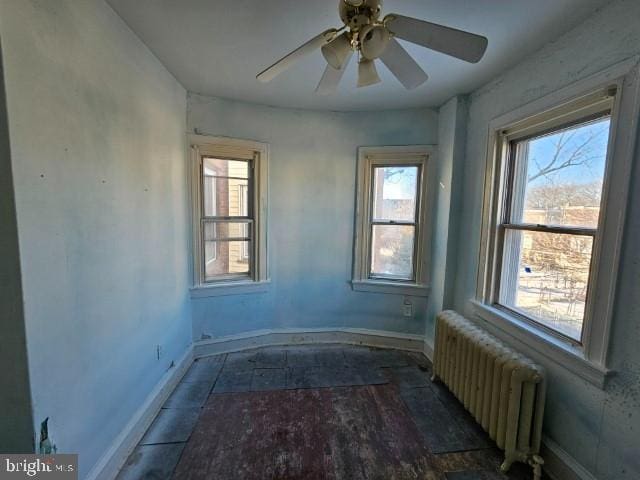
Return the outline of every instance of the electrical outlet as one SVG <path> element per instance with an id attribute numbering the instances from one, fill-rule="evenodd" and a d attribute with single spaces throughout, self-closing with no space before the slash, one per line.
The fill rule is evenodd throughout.
<path id="1" fill-rule="evenodd" d="M 411 303 L 404 303 L 403 306 L 403 316 L 407 317 L 411 317 L 413 314 L 413 307 Z"/>
<path id="2" fill-rule="evenodd" d="M 162 347 L 159 343 L 157 346 L 156 344 L 156 356 L 159 361 L 163 354 Z"/>

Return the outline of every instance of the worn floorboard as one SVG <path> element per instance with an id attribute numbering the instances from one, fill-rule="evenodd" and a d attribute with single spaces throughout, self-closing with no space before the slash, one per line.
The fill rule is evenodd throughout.
<path id="1" fill-rule="evenodd" d="M 420 440 L 420 434 L 404 406 L 395 385 L 374 386 L 274 391 L 259 393 L 251 392 L 242 394 L 212 395 L 206 404 L 174 474 L 174 478 L 189 480 L 209 478 L 226 479 L 399 479 L 444 480 L 432 456 Z"/>
<path id="2" fill-rule="evenodd" d="M 224 356 L 214 356 L 201 359 L 196 359 L 181 381 L 184 383 L 189 383 L 206 382 L 211 384 L 212 386 L 223 366 L 224 360 Z"/>
<path id="3" fill-rule="evenodd" d="M 362 347 L 329 345 L 266 348 L 202 358 L 194 362 L 120 472 L 117 480 L 222 479 L 353 479 L 522 480 L 531 478 L 531 468 L 516 463 L 507 476 L 498 471 L 503 455 L 444 385 L 429 381 L 431 365 L 422 354 Z"/>
<path id="4" fill-rule="evenodd" d="M 470 417 L 466 418 L 468 414 L 465 412 L 461 419 L 450 411 L 449 405 L 442 403 L 432 389 L 427 387 L 402 390 L 402 397 L 412 414 L 430 449 L 434 453 L 446 453 L 460 451 L 483 449 L 491 447 L 490 440 L 484 434 L 478 431 Z M 459 412 L 461 416 L 464 412 Z"/>
<path id="5" fill-rule="evenodd" d="M 123 468 L 117 478 L 117 480 L 158 480 L 171 478 L 172 474 L 184 448 L 185 443 L 177 443 L 175 444 L 139 445 L 129 457 Z"/>
<path id="6" fill-rule="evenodd" d="M 186 442 L 191 434 L 200 413 L 200 408 L 190 408 L 186 409 L 176 408 L 161 409 L 140 443 L 142 445 L 174 443 Z"/>

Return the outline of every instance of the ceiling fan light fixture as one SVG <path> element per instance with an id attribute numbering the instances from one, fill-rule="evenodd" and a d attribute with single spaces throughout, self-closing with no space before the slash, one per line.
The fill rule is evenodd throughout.
<path id="1" fill-rule="evenodd" d="M 346 59 L 348 58 L 352 51 L 350 36 L 348 32 L 344 32 L 325 45 L 321 48 L 322 54 L 329 65 L 336 69 L 341 69 Z"/>
<path id="2" fill-rule="evenodd" d="M 370 60 L 378 58 L 383 54 L 391 37 L 389 32 L 384 25 L 376 24 L 378 25 L 368 25 L 363 28 L 360 34 L 360 40 L 361 44 L 360 49 L 362 54 L 365 58 Z"/>
<path id="3" fill-rule="evenodd" d="M 357 86 L 358 88 L 372 85 L 382 82 L 377 72 L 376 66 L 374 60 L 363 59 L 360 60 L 358 67 L 358 77 Z"/>

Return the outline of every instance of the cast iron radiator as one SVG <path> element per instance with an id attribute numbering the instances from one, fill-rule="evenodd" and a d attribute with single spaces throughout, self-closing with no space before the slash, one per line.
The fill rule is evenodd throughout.
<path id="1" fill-rule="evenodd" d="M 505 453 L 505 459 L 501 467 L 502 472 L 508 471 L 514 461 L 525 462 L 532 466 L 535 480 L 541 478 L 541 466 L 544 462 L 539 456 L 546 383 L 543 369 L 521 354 L 510 348 L 454 311 L 444 311 L 437 316 L 432 381 L 438 379 L 443 382 Z"/>

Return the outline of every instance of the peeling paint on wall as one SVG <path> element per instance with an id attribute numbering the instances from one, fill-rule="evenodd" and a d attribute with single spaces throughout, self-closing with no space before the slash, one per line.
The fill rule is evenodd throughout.
<path id="1" fill-rule="evenodd" d="M 49 429 L 48 425 L 49 417 L 47 417 L 41 424 L 40 428 L 39 451 L 40 454 L 53 454 L 57 453 L 57 447 L 51 440 L 49 434 Z"/>

